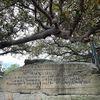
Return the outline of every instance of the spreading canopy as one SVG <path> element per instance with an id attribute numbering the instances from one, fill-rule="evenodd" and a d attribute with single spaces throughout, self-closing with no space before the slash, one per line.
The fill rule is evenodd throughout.
<path id="1" fill-rule="evenodd" d="M 25 51 L 29 52 L 30 50 L 30 46 L 34 44 L 35 46 L 37 40 L 41 40 L 42 39 L 44 44 L 44 40 L 48 45 L 47 37 L 51 37 L 50 42 L 52 40 L 56 45 L 62 48 L 63 45 L 61 45 L 57 42 L 62 39 L 62 43 L 72 43 L 79 42 L 77 43 L 83 42 L 85 43 L 90 42 L 91 38 L 92 35 L 96 37 L 97 41 L 99 41 L 100 40 L 99 35 L 100 35 L 99 31 L 100 27 L 99 12 L 100 3 L 99 0 L 0 0 L 0 49 L 4 51 L 4 52 L 0 54 L 6 54 L 10 52 L 17 53 L 22 52 L 20 51 Z M 71 47 L 72 46 L 67 46 L 73 53 L 75 55 L 81 55 L 74 51 Z M 68 50 L 67 53 L 69 52 Z"/>

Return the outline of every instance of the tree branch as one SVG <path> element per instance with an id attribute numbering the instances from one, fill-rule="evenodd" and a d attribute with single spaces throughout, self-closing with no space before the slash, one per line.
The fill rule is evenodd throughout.
<path id="1" fill-rule="evenodd" d="M 41 21 L 41 20 L 38 19 L 38 18 L 34 18 L 37 20 L 34 21 L 37 21 L 40 26 L 44 29 L 46 29 L 46 30 L 50 28 L 50 27 L 44 25 Z"/>
<path id="2" fill-rule="evenodd" d="M 7 7 L 2 8 L 1 6 L 0 11 L 0 12 L 4 10 L 9 8 L 10 7 L 15 5 L 16 3 L 17 2 L 13 2 L 12 4 L 5 6 Z"/>
<path id="3" fill-rule="evenodd" d="M 43 9 L 37 4 L 36 0 L 32 0 L 34 6 L 41 12 L 49 19 L 50 23 L 52 23 L 52 19 L 50 15 Z"/>
<path id="4" fill-rule="evenodd" d="M 49 9 L 51 18 L 55 17 L 53 15 L 52 8 L 53 0 L 48 1 L 50 2 L 49 5 L 50 3 Z"/>
<path id="5" fill-rule="evenodd" d="M 0 49 L 2 49 L 6 47 L 11 47 L 9 46 L 16 45 L 26 43 L 32 41 L 40 39 L 44 39 L 49 36 L 54 35 L 59 33 L 59 30 L 54 28 L 50 28 L 52 29 L 45 30 L 44 32 L 33 34 L 31 36 L 25 37 L 21 39 L 9 41 L 6 41 L 0 42 Z"/>
<path id="6" fill-rule="evenodd" d="M 85 54 L 80 54 L 80 52 L 78 51 L 73 50 L 70 46 L 62 44 L 60 44 L 56 41 L 54 39 L 55 44 L 57 44 L 57 46 L 63 48 L 61 47 L 65 47 L 69 49 L 70 51 L 71 49 L 71 52 L 67 51 L 68 52 L 64 52 L 58 55 L 61 56 L 62 56 L 68 53 L 74 55 L 85 57 L 91 57 L 91 55 L 89 54 L 83 55 Z"/>
<path id="7" fill-rule="evenodd" d="M 76 53 L 75 53 L 71 51 L 68 51 L 60 53 L 54 52 L 48 53 L 51 55 L 63 56 L 67 54 L 69 54 L 79 56 L 85 58 L 89 58 L 93 56 L 90 54 L 85 54 L 87 55 Z"/>
<path id="8" fill-rule="evenodd" d="M 59 47 L 66 47 L 73 52 L 73 53 L 78 55 L 78 52 L 74 50 L 69 46 L 68 45 L 60 44 L 54 40 L 54 41 L 57 45 Z"/>
<path id="9" fill-rule="evenodd" d="M 25 3 L 21 3 L 21 7 L 22 5 L 23 7 L 32 11 L 35 12 L 35 10 L 25 5 L 23 4 Z"/>
<path id="10" fill-rule="evenodd" d="M 15 54 L 20 53 L 17 51 L 21 50 L 25 50 L 23 49 L 18 49 L 14 50 L 6 51 L 2 53 L 0 53 L 0 55 L 4 55 L 10 53 L 14 53 Z"/>
<path id="11" fill-rule="evenodd" d="M 45 29 L 49 29 L 49 27 L 44 25 L 37 17 L 37 10 L 35 6 L 35 10 L 27 6 L 22 3 L 21 5 L 25 8 L 30 10 L 34 12 L 35 14 L 35 21 L 37 21 L 42 28 Z"/>
<path id="12" fill-rule="evenodd" d="M 92 34 L 96 34 L 94 33 L 98 30 L 100 30 L 100 19 L 95 26 L 90 28 L 91 29 L 87 32 L 81 37 L 81 41 L 84 41 L 85 38 L 90 38 L 88 37 Z"/>
<path id="13" fill-rule="evenodd" d="M 73 24 L 71 26 L 72 28 L 70 30 L 70 36 L 71 36 L 77 26 L 80 21 L 82 17 L 82 13 L 84 12 L 84 0 L 79 0 L 79 8 L 80 9 L 76 10 L 76 14 L 74 18 Z"/>

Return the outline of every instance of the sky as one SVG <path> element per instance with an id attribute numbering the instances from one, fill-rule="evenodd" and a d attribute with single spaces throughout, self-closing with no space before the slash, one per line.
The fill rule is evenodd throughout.
<path id="1" fill-rule="evenodd" d="M 9 67 L 13 64 L 18 64 L 19 66 L 23 66 L 24 64 L 24 60 L 27 58 L 25 56 L 19 55 L 13 55 L 13 56 L 10 54 L 6 55 L 0 56 L 0 62 L 2 63 L 2 67 L 5 68 Z"/>
<path id="2" fill-rule="evenodd" d="M 0 63 L 1 63 L 3 68 L 5 68 L 5 69 L 9 67 L 13 64 L 18 64 L 20 67 L 24 65 L 24 62 L 26 58 L 27 60 L 29 55 L 24 55 L 18 54 L 14 55 L 13 53 L 13 55 L 9 54 L 6 55 L 2 55 L 2 57 L 0 54 Z M 41 59 L 45 59 L 48 58 L 48 59 L 50 58 L 46 55 L 48 54 L 42 54 L 38 57 Z M 38 59 L 35 57 L 33 57 L 33 59 Z"/>

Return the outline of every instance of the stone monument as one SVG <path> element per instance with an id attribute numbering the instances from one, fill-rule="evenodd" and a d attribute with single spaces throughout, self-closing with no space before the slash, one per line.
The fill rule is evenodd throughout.
<path id="1" fill-rule="evenodd" d="M 34 63 L 27 63 L 23 66 L 12 72 L 7 75 L 4 76 L 1 82 L 1 91 L 0 100 L 100 100 L 100 76 L 98 73 L 94 73 L 96 69 L 95 65 L 88 63 L 80 63 L 76 62 L 72 63 L 56 63 L 51 61 L 50 63 L 46 62 Z M 5 98 L 7 99 L 4 99 Z M 11 99 L 8 99 L 9 98 Z"/>

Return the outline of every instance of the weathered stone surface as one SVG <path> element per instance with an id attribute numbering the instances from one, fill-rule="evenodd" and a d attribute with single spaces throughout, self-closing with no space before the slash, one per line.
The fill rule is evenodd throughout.
<path id="1" fill-rule="evenodd" d="M 100 100 L 100 75 L 95 73 L 93 73 L 93 71 L 95 68 L 96 67 L 92 64 L 86 63 L 65 63 L 61 64 L 53 63 L 40 63 L 38 64 L 30 64 L 20 68 L 15 71 L 12 72 L 7 75 L 4 76 L 1 86 L 3 92 L 0 93 L 0 100 Z M 6 99 L 3 99 L 4 98 Z"/>
<path id="2" fill-rule="evenodd" d="M 6 75 L 3 80 L 3 84 L 2 87 L 3 91 L 10 92 L 31 93 L 38 92 L 39 92 L 50 95 L 67 94 L 100 94 L 100 81 L 97 80 L 100 80 L 98 75 L 94 74 L 92 74 L 92 68 L 95 67 L 95 66 L 91 64 L 72 63 L 68 63 L 66 64 L 34 64 L 26 65 L 26 66 L 19 69 L 18 70 L 11 73 L 8 74 L 10 75 Z"/>
<path id="3" fill-rule="evenodd" d="M 100 100 L 100 95 L 63 95 L 53 96 L 49 96 L 42 94 L 26 94 L 14 93 L 10 93 L 6 92 L 4 93 L 0 93 L 0 100 Z"/>

